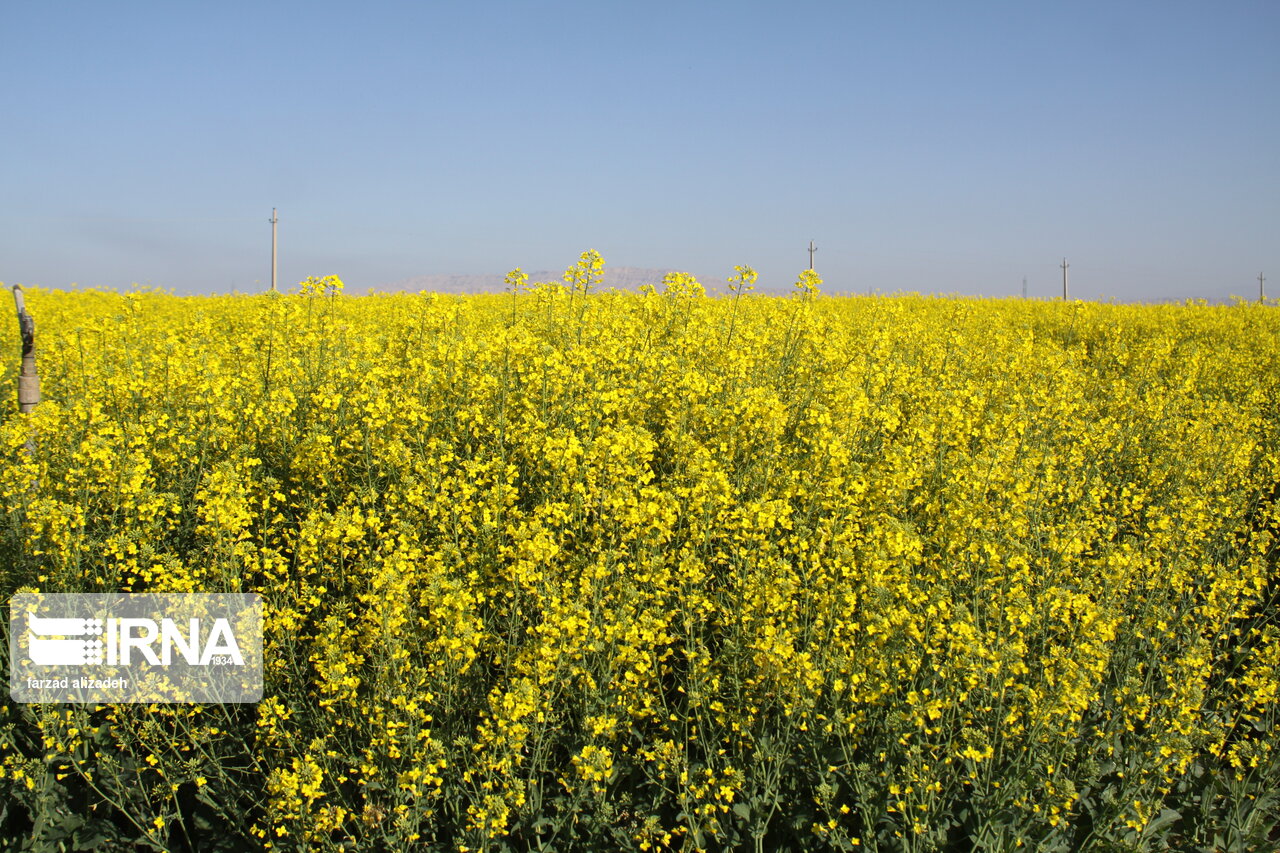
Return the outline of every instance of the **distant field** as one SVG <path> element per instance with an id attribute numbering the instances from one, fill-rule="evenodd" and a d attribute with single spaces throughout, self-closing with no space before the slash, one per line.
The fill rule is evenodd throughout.
<path id="1" fill-rule="evenodd" d="M 599 260 L 589 252 L 560 285 L 520 285 L 510 294 L 345 296 L 327 279 L 289 295 L 183 298 L 157 293 L 31 291 L 44 400 L 30 416 L 16 414 L 16 322 L 0 328 L 15 346 L 0 375 L 0 572 L 5 600 L 16 591 L 257 591 L 267 599 L 266 696 L 258 705 L 70 706 L 5 704 L 0 716 L 0 833 L 13 849 L 286 850 L 1271 850 L 1280 818 L 1278 552 L 1280 465 L 1280 313 L 1260 306 L 1130 306 L 1009 300 L 823 297 L 805 276 L 791 298 L 750 294 L 751 271 L 739 269 L 738 294 L 709 298 L 685 275 L 643 293 L 595 293 Z"/>

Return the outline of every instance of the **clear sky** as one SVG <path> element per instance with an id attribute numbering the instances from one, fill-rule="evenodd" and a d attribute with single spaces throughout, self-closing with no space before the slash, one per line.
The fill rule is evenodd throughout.
<path id="1" fill-rule="evenodd" d="M 566 268 L 587 248 L 599 249 L 610 265 L 682 269 L 707 278 L 725 278 L 738 263 L 756 266 L 763 286 L 786 287 L 808 263 L 808 241 L 817 242 L 816 265 L 830 289 L 1010 295 L 1057 296 L 1067 257 L 1073 297 L 1127 300 L 1256 295 L 1260 271 L 1280 296 L 1280 2 L 1120 2 L 804 2 L 485 2 L 100 2 L 3 0 L 0 17 L 0 281 L 50 287 L 151 285 L 184 293 L 251 291 L 270 284 L 270 210 L 280 208 L 280 281 L 288 288 L 307 275 L 339 274 L 353 291 L 427 273 L 459 274 Z"/>

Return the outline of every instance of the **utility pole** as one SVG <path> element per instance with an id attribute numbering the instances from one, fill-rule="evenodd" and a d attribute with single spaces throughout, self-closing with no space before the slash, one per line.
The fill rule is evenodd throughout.
<path id="1" fill-rule="evenodd" d="M 816 247 L 814 244 L 813 240 L 811 240 L 809 246 L 809 254 L 810 262 L 809 269 L 812 270 L 814 269 L 814 254 L 816 251 Z"/>
<path id="2" fill-rule="evenodd" d="M 1259 285 L 1260 303 L 1265 303 L 1265 293 L 1264 288 L 1265 278 L 1261 271 L 1258 277 Z"/>
<path id="3" fill-rule="evenodd" d="M 1063 273 L 1063 300 L 1068 301 L 1068 275 L 1067 271 L 1069 266 L 1064 256 L 1061 266 Z"/>
<path id="4" fill-rule="evenodd" d="M 1025 300 L 1027 297 L 1027 278 L 1024 276 L 1022 280 L 1022 298 Z"/>
<path id="5" fill-rule="evenodd" d="M 277 228 L 278 218 L 276 212 L 276 208 L 273 208 L 272 217 L 270 221 L 272 225 L 272 249 L 271 292 L 277 292 Z"/>

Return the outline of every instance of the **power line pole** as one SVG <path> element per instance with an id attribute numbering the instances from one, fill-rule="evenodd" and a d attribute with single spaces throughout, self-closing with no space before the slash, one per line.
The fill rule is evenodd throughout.
<path id="1" fill-rule="evenodd" d="M 277 292 L 277 228 L 278 218 L 276 212 L 276 208 L 273 208 L 272 217 L 270 221 L 272 225 L 272 259 L 271 292 Z"/>
<path id="2" fill-rule="evenodd" d="M 1068 301 L 1068 275 L 1067 271 L 1069 266 L 1064 256 L 1061 266 L 1063 273 L 1063 300 Z"/>
<path id="3" fill-rule="evenodd" d="M 1027 278 L 1024 276 L 1022 280 L 1022 298 L 1025 300 L 1027 297 Z"/>
<path id="4" fill-rule="evenodd" d="M 1265 303 L 1265 293 L 1264 288 L 1265 278 L 1261 271 L 1258 277 L 1259 285 L 1260 303 Z"/>
<path id="5" fill-rule="evenodd" d="M 816 251 L 816 247 L 814 244 L 813 240 L 811 240 L 809 246 L 809 254 L 810 262 L 809 269 L 812 270 L 814 269 L 814 254 Z"/>

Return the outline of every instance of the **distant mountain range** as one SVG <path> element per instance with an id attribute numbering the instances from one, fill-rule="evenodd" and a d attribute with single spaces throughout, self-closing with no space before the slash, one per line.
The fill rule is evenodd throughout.
<path id="1" fill-rule="evenodd" d="M 411 277 L 370 288 L 370 292 L 431 292 L 449 294 L 501 293 L 506 291 L 505 274 L 472 274 L 468 275 L 429 274 Z M 653 284 L 661 291 L 663 277 L 673 269 L 606 266 L 600 290 L 614 289 L 637 291 L 645 284 Z M 1180 304 L 1193 297 L 1188 293 L 1175 296 L 1139 299 L 1118 299 L 1114 297 L 1093 297 L 1092 301 L 1131 303 Z M 895 295 L 901 291 L 876 289 L 872 291 L 843 289 L 828 281 L 820 287 L 825 295 Z M 528 271 L 530 284 L 538 282 L 563 282 L 563 271 Z M 697 277 L 709 295 L 728 293 L 727 282 L 723 279 Z M 794 292 L 791 286 L 767 287 L 758 283 L 753 292 L 763 295 L 786 295 Z M 1237 301 L 1237 297 L 1207 298 L 1209 305 L 1230 304 Z M 1001 299 L 1014 298 L 1013 294 L 996 294 L 993 298 Z M 1054 297 L 1042 295 L 1035 298 L 1051 301 Z M 1238 301 L 1253 301 L 1241 297 Z"/>
<path id="2" fill-rule="evenodd" d="M 505 274 L 466 275 L 430 274 L 411 277 L 374 289 L 389 292 L 405 291 L 412 292 L 432 292 L 458 294 L 497 293 L 506 291 Z M 638 290 L 644 284 L 653 284 L 661 289 L 662 277 L 675 270 L 628 267 L 606 267 L 600 289 Z M 563 271 L 528 271 L 529 283 L 542 282 L 563 282 Z M 698 278 L 708 292 L 725 289 L 725 281 L 713 279 L 705 280 Z"/>

